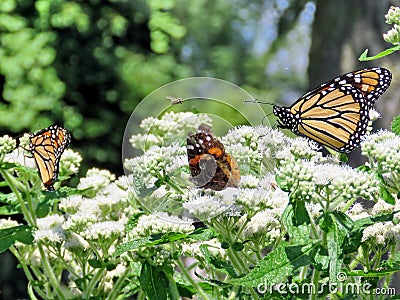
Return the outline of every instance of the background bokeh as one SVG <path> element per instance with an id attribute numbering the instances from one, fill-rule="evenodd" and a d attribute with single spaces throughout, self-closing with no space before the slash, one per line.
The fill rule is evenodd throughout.
<path id="1" fill-rule="evenodd" d="M 376 126 L 388 128 L 393 117 L 400 113 L 399 82 L 400 67 L 396 63 L 399 57 L 397 53 L 378 61 L 361 63 L 356 59 L 367 47 L 372 55 L 391 46 L 382 39 L 382 34 L 390 29 L 384 17 L 390 5 L 399 5 L 399 1 L 353 0 L 330 1 L 280 0 L 242 1 L 214 0 L 186 1 L 182 0 L 87 0 L 0 0 L 0 133 L 17 136 L 25 132 L 33 132 L 55 123 L 63 124 L 74 135 L 71 147 L 83 155 L 82 175 L 90 167 L 107 168 L 117 175 L 122 175 L 121 149 L 123 134 L 130 115 L 140 101 L 155 89 L 176 80 L 194 76 L 209 76 L 229 81 L 241 87 L 259 99 L 289 105 L 309 89 L 342 73 L 369 66 L 385 66 L 392 71 L 394 79 L 390 88 L 376 105 L 383 116 Z M 24 284 L 20 285 L 16 270 L 7 253 L 0 256 L 2 266 L 9 267 L 10 272 L 0 271 L 0 297 L 11 299 L 26 297 Z M 266 112 L 270 112 L 272 107 L 265 105 Z M 353 164 L 359 158 L 354 153 Z M 144 115 L 152 115 L 147 110 Z M 160 101 L 169 101 L 161 97 Z"/>

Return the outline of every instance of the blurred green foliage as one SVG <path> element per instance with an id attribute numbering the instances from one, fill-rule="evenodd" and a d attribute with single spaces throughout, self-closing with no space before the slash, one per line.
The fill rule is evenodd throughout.
<path id="1" fill-rule="evenodd" d="M 83 1 L 51 0 L 0 0 L 0 82 L 2 86 L 2 96 L 0 100 L 0 129 L 17 134 L 25 130 L 36 131 L 55 122 L 61 123 L 73 133 L 72 147 L 81 152 L 84 158 L 84 166 L 106 167 L 118 174 L 122 173 L 121 151 L 122 137 L 128 119 L 138 102 L 155 89 L 171 81 L 192 76 L 208 76 L 220 78 L 244 86 L 249 86 L 255 91 L 270 88 L 268 92 L 258 94 L 265 99 L 277 96 L 276 91 L 271 88 L 273 84 L 266 75 L 265 66 L 273 57 L 270 52 L 254 57 L 242 29 L 262 16 L 262 3 L 256 4 L 250 1 L 204 0 L 188 2 L 181 0 L 112 0 L 108 1 L 94 0 Z M 302 8 L 301 4 L 294 15 L 298 15 Z M 287 25 L 281 35 L 289 31 Z"/>

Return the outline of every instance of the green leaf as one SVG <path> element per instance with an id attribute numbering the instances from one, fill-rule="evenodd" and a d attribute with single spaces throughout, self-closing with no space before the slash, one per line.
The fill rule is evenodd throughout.
<path id="1" fill-rule="evenodd" d="M 345 232 L 341 231 L 338 226 L 334 219 L 326 237 L 327 241 L 327 245 L 329 260 L 329 275 L 330 281 L 336 284 L 338 280 L 337 277 L 338 273 L 340 272 L 342 260 L 340 259 L 341 251 L 341 246 L 345 236 Z"/>
<path id="2" fill-rule="evenodd" d="M 345 273 L 350 276 L 354 276 L 371 277 L 381 277 L 386 275 L 390 275 L 395 273 L 399 271 L 398 269 L 389 269 L 387 270 L 384 269 L 380 270 L 369 270 L 366 272 L 362 270 L 358 270 L 348 271 Z"/>
<path id="3" fill-rule="evenodd" d="M 176 232 L 171 232 L 164 234 L 155 235 L 148 237 L 142 238 L 124 243 L 119 245 L 114 253 L 114 257 L 118 256 L 125 252 L 137 249 L 141 247 L 151 247 L 157 245 L 169 243 L 178 241 L 186 239 L 193 239 L 202 241 L 203 240 L 209 240 L 217 234 L 212 229 L 204 228 L 200 228 L 189 234 Z"/>
<path id="4" fill-rule="evenodd" d="M 290 202 L 285 209 L 282 216 L 282 222 L 285 228 L 291 239 L 291 242 L 295 244 L 305 244 L 310 241 L 310 231 L 311 229 L 309 216 L 305 206 L 305 203 L 301 201 L 296 201 L 294 202 Z"/>
<path id="5" fill-rule="evenodd" d="M 146 295 L 148 299 L 170 299 L 168 289 L 169 291 L 169 284 L 168 279 L 166 275 L 163 270 L 151 265 L 147 262 L 144 262 L 142 265 L 141 271 L 139 279 L 140 285 L 142 289 Z"/>
<path id="6" fill-rule="evenodd" d="M 368 49 L 367 49 L 360 55 L 359 60 L 362 61 L 366 61 L 378 59 L 388 55 L 396 51 L 400 50 L 400 44 L 385 50 L 381 52 L 374 56 L 370 57 L 367 56 L 368 52 Z"/>
<path id="7" fill-rule="evenodd" d="M 315 251 L 315 254 L 313 258 L 313 262 L 316 269 L 320 271 L 325 271 L 328 269 L 329 265 L 329 255 L 327 249 L 321 246 L 319 246 L 317 251 Z"/>
<path id="8" fill-rule="evenodd" d="M 214 229 L 210 228 L 198 228 L 188 235 L 188 237 L 197 241 L 206 241 L 210 240 L 214 238 L 218 235 L 216 231 Z"/>
<path id="9" fill-rule="evenodd" d="M 21 213 L 21 209 L 15 205 L 5 205 L 0 207 L 0 215 L 13 215 Z"/>
<path id="10" fill-rule="evenodd" d="M 391 129 L 396 135 L 400 135 L 400 116 L 395 116 L 391 124 Z"/>
<path id="11" fill-rule="evenodd" d="M 243 243 L 237 242 L 236 242 L 232 244 L 232 249 L 235 251 L 241 251 L 245 248 L 244 247 Z"/>
<path id="12" fill-rule="evenodd" d="M 209 245 L 205 244 L 203 244 L 199 246 L 199 248 L 205 259 L 207 263 L 213 267 L 214 268 L 224 273 L 229 275 L 233 278 L 237 278 L 238 276 L 234 268 L 231 264 L 230 262 L 216 258 L 212 255 L 208 249 Z"/>
<path id="13" fill-rule="evenodd" d="M 379 192 L 380 196 L 385 202 L 389 204 L 394 205 L 396 204 L 396 201 L 392 194 L 390 193 L 384 184 L 380 184 L 379 188 Z"/>
<path id="14" fill-rule="evenodd" d="M 275 249 L 260 261 L 255 268 L 244 277 L 230 280 L 229 283 L 248 287 L 254 287 L 260 284 L 266 284 L 271 285 L 283 282 L 284 279 L 292 275 L 295 270 L 302 266 L 308 265 L 311 261 L 310 255 L 312 251 L 316 249 L 316 245 L 312 243 L 309 243 L 305 245 L 291 246 L 284 246 L 283 242 L 279 247 Z"/>
<path id="15" fill-rule="evenodd" d="M 363 172 L 370 173 L 371 171 L 371 167 L 366 165 L 363 165 L 356 168 L 356 169 Z"/>
<path id="16" fill-rule="evenodd" d="M 103 263 L 97 259 L 88 259 L 88 263 L 91 267 L 96 268 L 101 268 L 103 267 Z"/>
<path id="17" fill-rule="evenodd" d="M 20 225 L 18 226 L 12 227 L 0 230 L 0 253 L 4 252 L 5 251 L 17 241 L 19 241 L 25 244 L 32 244 L 34 238 L 32 234 L 32 227 L 31 227 L 27 225 Z"/>
<path id="18" fill-rule="evenodd" d="M 395 199 L 386 187 L 386 183 L 384 178 L 382 174 L 376 173 L 375 172 L 375 177 L 380 181 L 379 190 L 380 197 L 386 202 L 389 204 L 394 205 L 395 203 Z"/>
<path id="19" fill-rule="evenodd" d="M 18 203 L 16 197 L 17 196 L 13 193 L 3 194 L 5 193 L 0 193 L 0 203 L 12 204 L 16 204 Z"/>

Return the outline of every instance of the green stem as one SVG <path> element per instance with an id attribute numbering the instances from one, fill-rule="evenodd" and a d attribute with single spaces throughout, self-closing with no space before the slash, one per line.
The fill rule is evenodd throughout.
<path id="1" fill-rule="evenodd" d="M 124 282 L 127 277 L 130 273 L 131 269 L 128 267 L 127 267 L 124 273 L 118 278 L 113 287 L 111 292 L 106 299 L 107 299 L 111 300 L 116 299 L 120 292 L 123 287 Z"/>
<path id="2" fill-rule="evenodd" d="M 179 267 L 181 271 L 181 273 L 190 283 L 196 291 L 199 298 L 206 300 L 210 299 L 208 295 L 205 292 L 196 282 L 189 273 L 186 268 L 180 257 L 179 259 L 176 260 L 177 264 Z"/>
<path id="3" fill-rule="evenodd" d="M 20 204 L 21 209 L 24 216 L 30 226 L 35 226 L 35 222 L 33 217 L 31 215 L 24 201 L 21 196 L 21 195 L 16 187 L 16 181 L 8 172 L 4 170 L 0 170 L 0 173 L 3 177 L 15 195 L 19 204 Z"/>
<path id="4" fill-rule="evenodd" d="M 357 199 L 353 199 L 353 200 L 348 201 L 346 205 L 343 207 L 341 211 L 344 212 L 346 212 L 353 204 L 356 200 Z M 341 202 L 341 199 L 340 200 Z"/>
<path id="5" fill-rule="evenodd" d="M 103 276 L 104 275 L 105 267 L 103 267 L 99 269 L 90 281 L 89 285 L 87 287 L 86 292 L 85 290 L 83 299 L 89 299 L 91 295 L 93 290 L 95 289 L 97 284 Z"/>
<path id="6" fill-rule="evenodd" d="M 38 244 L 38 248 L 43 264 L 43 268 L 50 282 L 49 282 L 52 287 L 57 295 L 57 298 L 62 300 L 66 299 L 60 287 L 60 284 L 55 275 L 48 260 L 48 258 L 41 244 Z"/>
<path id="7" fill-rule="evenodd" d="M 312 283 L 315 288 L 315 289 L 312 294 L 311 292 L 310 299 L 313 300 L 317 300 L 318 298 L 319 281 L 320 273 L 321 272 L 316 269 L 314 269 L 312 280 Z"/>

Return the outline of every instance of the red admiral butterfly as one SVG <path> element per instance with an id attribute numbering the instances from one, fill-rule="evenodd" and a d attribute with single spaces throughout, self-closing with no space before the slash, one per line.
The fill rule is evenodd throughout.
<path id="1" fill-rule="evenodd" d="M 201 125 L 196 134 L 189 134 L 187 141 L 187 151 L 188 159 L 191 175 L 191 180 L 197 187 L 201 187 L 205 189 L 211 189 L 217 191 L 223 190 L 227 187 L 238 187 L 240 180 L 240 170 L 236 160 L 228 153 L 225 152 L 224 145 L 218 140 L 212 136 L 211 128 L 206 125 Z"/>

